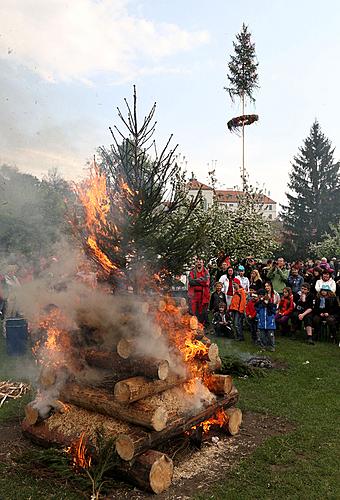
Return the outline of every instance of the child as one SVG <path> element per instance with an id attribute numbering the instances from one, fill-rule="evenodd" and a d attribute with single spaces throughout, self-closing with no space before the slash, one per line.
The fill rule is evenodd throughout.
<path id="1" fill-rule="evenodd" d="M 230 317 L 226 310 L 226 303 L 222 302 L 221 302 L 218 307 L 218 311 L 214 313 L 213 320 L 212 318 L 212 323 L 214 327 L 215 335 L 217 336 L 221 335 L 225 335 L 229 336 L 231 334 Z"/>
<path id="2" fill-rule="evenodd" d="M 302 322 L 303 322 L 307 335 L 307 341 L 309 345 L 314 345 L 312 334 L 312 322 L 313 300 L 313 296 L 311 292 L 311 286 L 307 283 L 303 283 L 301 287 L 301 292 L 299 300 L 297 302 L 296 307 L 291 316 L 292 330 L 293 338 L 299 326 L 300 328 Z"/>
<path id="3" fill-rule="evenodd" d="M 294 309 L 294 305 L 293 292 L 290 287 L 285 287 L 283 290 L 283 294 L 278 306 L 278 311 L 275 317 L 276 324 L 281 326 L 281 330 L 282 334 L 288 334 L 290 330 L 288 323 L 290 317 Z"/>
<path id="4" fill-rule="evenodd" d="M 246 305 L 246 292 L 241 286 L 240 280 L 237 278 L 233 278 L 233 294 L 229 310 L 232 314 L 234 324 L 235 332 L 235 340 L 240 341 L 244 341 L 243 328 L 243 324 L 244 316 Z"/>
<path id="5" fill-rule="evenodd" d="M 258 342 L 257 327 L 258 329 L 257 322 L 257 312 L 255 306 L 258 296 L 255 292 L 255 289 L 251 286 L 249 290 L 249 295 L 248 300 L 246 306 L 246 315 L 253 343 L 255 344 Z"/>
<path id="6" fill-rule="evenodd" d="M 222 290 L 222 283 L 216 281 L 215 286 L 215 290 L 211 295 L 209 306 L 209 310 L 213 313 L 219 312 L 218 311 L 220 302 L 222 302 L 226 304 L 226 298 L 225 294 Z"/>
<path id="7" fill-rule="evenodd" d="M 276 305 L 271 301 L 269 296 L 263 288 L 258 291 L 258 296 L 259 298 L 255 305 L 257 313 L 258 325 L 260 337 L 261 346 L 273 352 L 275 351 L 275 338 L 274 333 L 276 328 L 275 319 Z"/>

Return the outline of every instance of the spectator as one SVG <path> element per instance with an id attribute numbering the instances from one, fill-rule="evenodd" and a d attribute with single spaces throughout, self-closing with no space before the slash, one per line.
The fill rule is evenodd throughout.
<path id="1" fill-rule="evenodd" d="M 247 295 L 249 292 L 249 280 L 245 275 L 245 268 L 243 265 L 239 265 L 238 268 L 238 275 L 235 277 L 239 279 L 239 280 L 243 289 L 244 289 Z"/>
<path id="2" fill-rule="evenodd" d="M 255 305 L 257 313 L 258 326 L 261 346 L 271 351 L 275 351 L 275 334 L 274 334 L 276 327 L 275 318 L 276 306 L 270 299 L 269 294 L 263 289 L 258 290 L 258 300 Z"/>
<path id="3" fill-rule="evenodd" d="M 220 335 L 230 336 L 232 331 L 231 330 L 230 317 L 226 309 L 226 305 L 224 302 L 220 302 L 218 309 L 213 316 L 212 322 L 214 330 L 216 336 L 222 336 Z"/>
<path id="4" fill-rule="evenodd" d="M 245 291 L 241 286 L 240 280 L 238 278 L 234 278 L 233 281 L 234 294 L 231 301 L 230 307 L 230 311 L 232 314 L 235 332 L 235 339 L 238 341 L 244 341 L 243 326 L 244 316 L 246 305 L 246 295 Z"/>
<path id="5" fill-rule="evenodd" d="M 215 281 L 218 282 L 223 275 L 227 274 L 227 270 L 229 266 L 227 262 L 223 261 L 225 262 L 222 262 L 220 269 L 219 267 L 218 269 L 215 276 Z"/>
<path id="6" fill-rule="evenodd" d="M 304 279 L 299 273 L 299 267 L 295 266 L 291 268 L 288 278 L 287 283 L 288 285 L 291 289 L 293 294 L 294 300 L 296 303 L 298 301 L 302 283 L 303 283 Z"/>
<path id="7" fill-rule="evenodd" d="M 251 335 L 252 340 L 255 345 L 259 342 L 257 331 L 258 330 L 257 323 L 257 312 L 255 307 L 258 297 L 255 289 L 250 286 L 249 295 L 246 306 L 246 315 L 247 321 Z"/>
<path id="8" fill-rule="evenodd" d="M 226 306 L 226 298 L 225 294 L 222 290 L 222 283 L 218 282 L 216 283 L 215 284 L 215 289 L 213 293 L 211 295 L 209 306 L 209 310 L 213 313 L 214 313 L 218 312 L 220 303 L 224 303 Z"/>
<path id="9" fill-rule="evenodd" d="M 315 284 L 315 291 L 318 293 L 321 289 L 324 284 L 328 284 L 327 285 L 334 294 L 336 293 L 336 284 L 334 280 L 331 276 L 330 272 L 328 268 L 324 268 L 321 275 L 321 279 L 317 280 Z"/>
<path id="10" fill-rule="evenodd" d="M 312 322 L 313 300 L 313 296 L 310 292 L 310 285 L 307 283 L 303 283 L 301 287 L 301 295 L 291 316 L 292 330 L 293 336 L 299 327 L 301 327 L 302 323 L 303 322 L 307 335 L 307 342 L 312 345 L 314 345 L 312 334 Z"/>
<path id="11" fill-rule="evenodd" d="M 294 302 L 293 295 L 292 291 L 290 287 L 285 287 L 283 291 L 283 295 L 281 299 L 278 306 L 278 311 L 275 317 L 276 324 L 281 326 L 281 332 L 284 334 L 288 334 L 290 329 L 288 323 L 292 313 L 294 309 Z"/>
<path id="12" fill-rule="evenodd" d="M 311 288 L 310 289 L 313 296 L 317 295 L 316 294 L 315 286 L 317 281 L 320 280 L 321 280 L 322 273 L 322 269 L 321 268 L 316 266 L 312 271 L 313 275 L 309 283 Z"/>
<path id="13" fill-rule="evenodd" d="M 313 325 L 315 329 L 315 333 L 318 338 L 319 335 L 321 322 L 325 321 L 329 327 L 330 333 L 331 338 L 336 338 L 337 323 L 339 314 L 339 306 L 335 294 L 331 290 L 328 284 L 323 284 L 316 298 L 315 303 L 313 310 Z"/>
<path id="14" fill-rule="evenodd" d="M 259 290 L 259 289 L 263 288 L 263 283 L 258 270 L 256 269 L 255 269 L 251 271 L 250 278 L 250 287 L 256 288 L 255 289 L 255 290 Z"/>
<path id="15" fill-rule="evenodd" d="M 274 262 L 267 274 L 267 278 L 272 282 L 273 287 L 275 291 L 282 295 L 284 287 L 286 286 L 288 277 L 288 271 L 285 267 L 285 260 L 281 257 L 277 259 L 277 262 Z"/>
<path id="16" fill-rule="evenodd" d="M 227 306 L 229 310 L 233 294 L 233 281 L 234 275 L 233 277 L 234 272 L 232 266 L 228 266 L 227 269 L 226 273 L 221 276 L 219 280 L 219 282 L 221 282 L 223 286 L 222 290 L 225 294 L 226 296 Z"/>
<path id="17" fill-rule="evenodd" d="M 207 325 L 208 321 L 207 314 L 207 310 L 210 298 L 209 288 L 210 284 L 210 278 L 208 270 L 204 266 L 203 258 L 197 257 L 195 266 L 189 273 L 188 293 L 189 303 L 189 309 L 191 314 L 197 316 L 198 320 L 204 325 Z"/>
<path id="18" fill-rule="evenodd" d="M 273 302 L 277 307 L 280 301 L 280 296 L 273 288 L 273 286 L 271 282 L 270 281 L 266 281 L 264 287 L 272 303 Z"/>

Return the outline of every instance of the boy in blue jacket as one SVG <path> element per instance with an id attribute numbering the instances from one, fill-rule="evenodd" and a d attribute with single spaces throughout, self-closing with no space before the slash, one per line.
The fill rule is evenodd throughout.
<path id="1" fill-rule="evenodd" d="M 258 327 L 260 339 L 261 346 L 271 351 L 275 351 L 275 337 L 274 333 L 276 328 L 275 317 L 276 310 L 276 306 L 271 300 L 264 289 L 260 289 L 258 292 L 258 296 L 259 298 L 255 305 L 257 313 Z"/>

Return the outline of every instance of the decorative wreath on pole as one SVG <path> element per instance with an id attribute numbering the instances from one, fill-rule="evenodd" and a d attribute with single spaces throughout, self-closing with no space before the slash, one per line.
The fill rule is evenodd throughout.
<path id="1" fill-rule="evenodd" d="M 238 132 L 238 129 L 246 125 L 250 125 L 255 122 L 259 120 L 259 116 L 254 114 L 250 114 L 252 115 L 243 115 L 236 117 L 235 117 L 228 121 L 227 126 L 230 132 Z"/>

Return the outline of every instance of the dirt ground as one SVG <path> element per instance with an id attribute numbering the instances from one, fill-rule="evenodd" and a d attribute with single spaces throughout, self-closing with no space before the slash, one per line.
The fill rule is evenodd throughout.
<path id="1" fill-rule="evenodd" d="M 166 493 L 156 496 L 144 492 L 120 482 L 105 500 L 118 499 L 141 500 L 155 498 L 162 500 L 190 500 L 194 494 L 203 493 L 211 489 L 212 484 L 227 479 L 229 470 L 250 454 L 269 437 L 289 432 L 294 428 L 292 424 L 279 418 L 256 413 L 246 412 L 243 416 L 241 431 L 237 436 L 232 437 L 221 434 L 213 433 L 214 441 L 210 435 L 202 444 L 201 450 L 194 446 L 188 440 L 183 438 L 171 441 L 165 445 L 166 452 L 174 461 L 175 468 L 172 486 Z M 22 435 L 18 420 L 1 426 L 0 431 L 0 462 L 11 463 L 19 455 L 27 449 L 33 446 Z"/>

